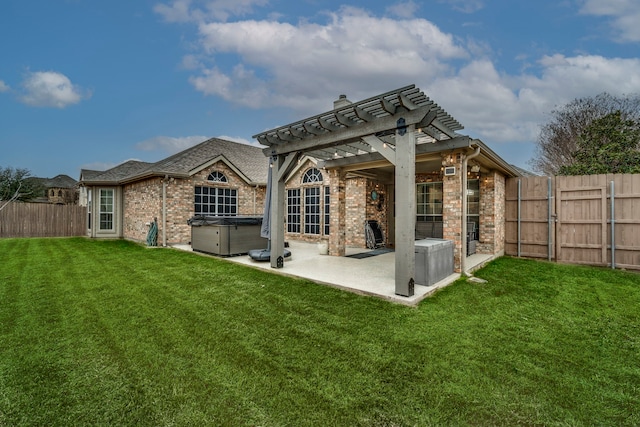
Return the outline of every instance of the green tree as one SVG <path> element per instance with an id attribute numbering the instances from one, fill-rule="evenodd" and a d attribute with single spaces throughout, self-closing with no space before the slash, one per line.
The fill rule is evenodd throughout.
<path id="1" fill-rule="evenodd" d="M 549 121 L 540 127 L 535 156 L 529 163 L 534 170 L 550 176 L 557 175 L 561 167 L 573 164 L 574 160 L 574 155 L 578 150 L 578 140 L 586 128 L 595 120 L 617 111 L 621 112 L 622 120 L 632 119 L 640 123 L 640 94 L 621 96 L 615 96 L 605 93 L 592 97 L 578 98 L 551 111 Z"/>
<path id="2" fill-rule="evenodd" d="M 583 131 L 579 136 L 576 143 L 577 149 L 573 155 L 573 160 L 570 164 L 562 166 L 559 170 L 559 175 L 581 175 L 615 173 L 640 173 L 640 129 L 638 121 L 631 119 L 624 119 L 620 110 L 594 120 Z"/>
<path id="3" fill-rule="evenodd" d="M 20 201 L 27 201 L 36 197 L 42 193 L 42 188 L 37 181 L 28 179 L 31 175 L 29 169 L 6 167 L 0 167 L 0 200 L 5 202 L 17 200 Z"/>

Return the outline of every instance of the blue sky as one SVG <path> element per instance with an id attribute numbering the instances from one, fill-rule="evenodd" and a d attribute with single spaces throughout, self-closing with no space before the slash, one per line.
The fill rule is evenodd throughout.
<path id="1" fill-rule="evenodd" d="M 4 0 L 0 6 L 0 166 L 28 168 L 34 176 L 49 177 L 64 173 L 78 179 L 81 168 L 104 170 L 130 159 L 154 162 L 212 136 L 254 144 L 252 134 L 332 109 L 332 101 L 344 93 L 353 102 L 411 84 L 415 84 L 465 126 L 463 133 L 481 139 L 509 162 L 525 168 L 532 157 L 540 125 L 548 120 L 550 111 L 578 97 L 593 96 L 605 91 L 617 95 L 640 93 L 640 0 L 415 0 L 407 1 L 235 0 Z"/>

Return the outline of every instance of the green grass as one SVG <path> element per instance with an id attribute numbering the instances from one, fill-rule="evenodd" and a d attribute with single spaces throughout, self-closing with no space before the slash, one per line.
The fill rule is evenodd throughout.
<path id="1" fill-rule="evenodd" d="M 74 425 L 170 426 L 203 425 L 234 426 L 274 426 L 577 425 L 640 425 L 640 275 L 604 269 L 571 266 L 508 258 L 498 259 L 476 274 L 489 282 L 475 285 L 462 279 L 415 308 L 411 308 L 229 263 L 223 260 L 167 249 L 150 249 L 125 241 L 99 241 L 75 239 L 0 239 L 0 426 L 27 425 L 67 426 Z"/>

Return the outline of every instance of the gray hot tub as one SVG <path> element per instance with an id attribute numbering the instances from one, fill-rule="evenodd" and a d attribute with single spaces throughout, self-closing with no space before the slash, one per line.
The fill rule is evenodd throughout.
<path id="1" fill-rule="evenodd" d="M 419 285 L 430 286 L 435 284 L 453 273 L 454 263 L 454 242 L 449 240 L 429 238 L 415 241 L 415 283 Z"/>
<path id="2" fill-rule="evenodd" d="M 260 237 L 260 231 L 263 217 L 249 217 L 243 216 L 227 217 L 205 216 L 194 216 L 187 222 L 191 227 L 191 245 L 193 250 L 223 256 L 227 256 L 247 253 L 249 250 L 263 248 L 267 246 L 267 239 Z"/>

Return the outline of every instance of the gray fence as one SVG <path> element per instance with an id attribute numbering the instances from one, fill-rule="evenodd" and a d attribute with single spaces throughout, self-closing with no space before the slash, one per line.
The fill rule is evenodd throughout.
<path id="1" fill-rule="evenodd" d="M 55 237 L 82 236 L 86 235 L 86 207 L 75 205 L 60 205 L 37 203 L 31 203 L 11 202 L 5 205 L 6 202 L 0 202 L 0 207 L 4 207 L 0 211 L 0 238 L 15 237 Z"/>
<path id="2" fill-rule="evenodd" d="M 610 266 L 615 268 L 640 269 L 640 175 L 622 174 L 544 177 L 512 178 L 507 181 L 506 196 L 506 244 L 505 251 L 508 255 L 547 259 L 568 263 Z"/>

